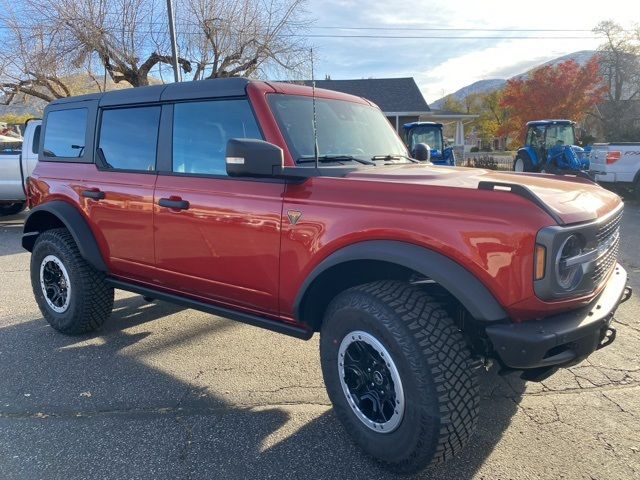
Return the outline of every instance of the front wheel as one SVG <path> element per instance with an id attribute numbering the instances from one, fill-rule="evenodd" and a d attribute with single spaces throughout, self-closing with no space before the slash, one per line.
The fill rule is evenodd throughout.
<path id="1" fill-rule="evenodd" d="M 16 203 L 6 204 L 0 205 L 0 216 L 5 216 L 14 215 L 19 213 L 23 211 L 26 207 L 26 202 L 14 202 Z"/>
<path id="2" fill-rule="evenodd" d="M 452 456 L 465 446 L 476 426 L 479 404 L 479 388 L 471 354 L 461 334 L 445 311 L 419 288 L 395 281 L 380 281 L 348 289 L 336 297 L 328 307 L 321 330 L 320 350 L 323 375 L 336 415 L 361 448 L 392 470 L 404 473 L 416 472 L 431 464 L 440 462 Z"/>
<path id="3" fill-rule="evenodd" d="M 37 237 L 32 254 L 30 270 L 33 293 L 43 316 L 53 328 L 65 334 L 80 334 L 92 331 L 100 327 L 109 316 L 113 307 L 114 291 L 105 281 L 105 274 L 96 270 L 83 259 L 70 233 L 65 229 L 52 229 L 44 232 Z"/>
<path id="4" fill-rule="evenodd" d="M 514 161 L 514 165 L 513 167 L 514 171 L 519 172 L 533 172 L 534 170 L 532 162 L 528 156 L 518 155 Z"/>

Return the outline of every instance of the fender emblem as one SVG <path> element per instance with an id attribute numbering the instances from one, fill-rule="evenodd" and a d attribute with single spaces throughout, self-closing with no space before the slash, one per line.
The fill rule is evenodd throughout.
<path id="1" fill-rule="evenodd" d="M 287 210 L 287 215 L 289 219 L 291 224 L 294 225 L 298 222 L 302 215 L 302 212 L 295 210 Z"/>

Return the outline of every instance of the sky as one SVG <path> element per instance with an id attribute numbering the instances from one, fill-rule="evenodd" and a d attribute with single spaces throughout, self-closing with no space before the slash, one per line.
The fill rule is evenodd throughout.
<path id="1" fill-rule="evenodd" d="M 309 0 L 307 11 L 316 22 L 309 33 L 316 35 L 481 36 L 586 36 L 591 38 L 569 39 L 467 39 L 437 38 L 406 39 L 384 38 L 309 38 L 314 47 L 316 79 L 330 75 L 332 79 L 400 77 L 414 76 L 426 100 L 432 102 L 478 80 L 493 78 L 508 78 L 554 58 L 577 51 L 596 49 L 601 42 L 589 32 L 566 32 L 567 28 L 591 30 L 601 20 L 613 20 L 630 29 L 634 21 L 640 24 L 640 5 L 634 0 L 581 1 L 565 0 L 501 1 L 495 0 L 420 0 L 414 1 L 374 0 Z M 563 32 L 495 32 L 469 31 L 468 29 L 563 29 Z M 428 28 L 467 29 L 459 31 L 416 31 L 407 28 Z M 348 30 L 349 27 L 393 28 L 399 30 Z"/>

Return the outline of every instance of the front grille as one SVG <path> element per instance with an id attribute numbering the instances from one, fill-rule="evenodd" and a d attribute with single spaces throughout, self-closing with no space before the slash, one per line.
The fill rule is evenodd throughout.
<path id="1" fill-rule="evenodd" d="M 611 270 L 616 263 L 619 247 L 619 236 L 614 241 L 614 242 L 604 255 L 602 255 L 596 262 L 592 275 L 594 285 L 598 285 L 602 280 Z"/>
<path id="2" fill-rule="evenodd" d="M 605 243 L 611 236 L 619 231 L 619 227 L 621 222 L 623 211 L 621 208 L 620 211 L 611 218 L 598 227 L 597 235 L 598 243 L 601 244 Z"/>
<path id="3" fill-rule="evenodd" d="M 595 286 L 598 285 L 604 279 L 614 266 L 617 260 L 620 240 L 619 235 L 621 219 L 622 219 L 622 209 L 610 219 L 600 225 L 596 234 L 598 242 L 598 250 L 602 250 L 602 253 L 596 261 L 591 275 Z"/>

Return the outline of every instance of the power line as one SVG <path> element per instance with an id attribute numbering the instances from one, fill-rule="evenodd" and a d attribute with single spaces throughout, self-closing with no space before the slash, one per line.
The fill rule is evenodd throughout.
<path id="1" fill-rule="evenodd" d="M 358 38 L 381 39 L 415 39 L 472 40 L 507 40 L 511 39 L 530 40 L 561 40 L 594 39 L 599 38 L 595 35 L 529 35 L 390 35 L 368 34 L 342 34 L 284 33 L 276 36 L 286 38 Z M 163 30 L 118 30 L 119 32 L 155 35 L 165 35 L 167 32 Z M 32 27 L 24 26 L 18 26 L 12 27 L 4 26 L 0 26 L 0 30 L 10 30 L 15 29 L 32 30 Z M 192 35 L 199 36 L 203 34 L 199 32 L 176 31 L 180 35 Z"/>
<path id="2" fill-rule="evenodd" d="M 383 27 L 377 26 L 370 27 L 332 26 L 312 26 L 311 29 L 340 30 L 371 30 L 394 31 L 462 31 L 485 32 L 592 32 L 592 29 L 547 29 L 525 28 L 477 28 L 467 27 L 463 28 L 451 27 L 393 27 L 387 26 Z"/>

